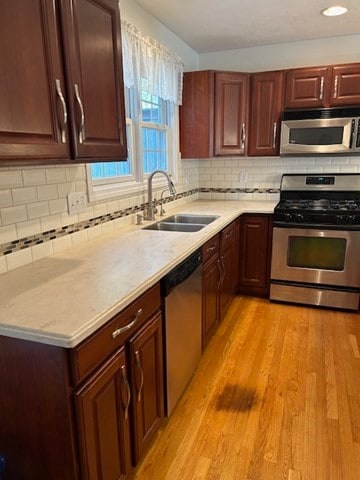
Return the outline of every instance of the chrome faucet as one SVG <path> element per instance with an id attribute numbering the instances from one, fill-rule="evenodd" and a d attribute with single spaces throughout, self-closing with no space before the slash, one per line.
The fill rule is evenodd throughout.
<path id="1" fill-rule="evenodd" d="M 156 210 L 153 205 L 152 190 L 152 181 L 154 176 L 159 173 L 163 174 L 166 178 L 168 182 L 168 187 L 171 195 L 175 195 L 176 194 L 176 190 L 174 184 L 171 179 L 169 174 L 166 171 L 162 170 L 155 170 L 149 175 L 148 180 L 148 205 L 144 213 L 144 220 L 154 220 L 155 216 Z"/>

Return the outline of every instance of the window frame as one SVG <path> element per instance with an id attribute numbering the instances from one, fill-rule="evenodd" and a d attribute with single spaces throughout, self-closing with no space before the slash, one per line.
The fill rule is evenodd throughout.
<path id="1" fill-rule="evenodd" d="M 147 173 L 143 172 L 142 127 L 149 128 L 153 128 L 157 130 L 166 131 L 167 141 L 167 167 L 166 171 L 170 174 L 173 181 L 176 185 L 178 172 L 178 159 L 180 158 L 179 145 L 179 106 L 161 99 L 162 103 L 162 107 L 167 109 L 166 114 L 168 125 L 161 125 L 150 122 L 143 121 L 141 117 L 141 92 L 138 92 L 134 89 L 129 89 L 125 87 L 125 97 L 126 111 L 131 113 L 126 119 L 127 132 L 130 132 L 130 138 L 127 138 L 128 146 L 128 150 L 131 154 L 132 164 L 132 175 L 112 177 L 105 179 L 93 180 L 91 176 L 91 164 L 87 164 L 87 181 L 89 196 L 89 202 L 116 197 L 121 197 L 143 192 L 147 189 L 147 180 L 151 172 Z M 154 190 L 167 185 L 166 179 L 160 175 L 154 177 L 153 186 Z"/>

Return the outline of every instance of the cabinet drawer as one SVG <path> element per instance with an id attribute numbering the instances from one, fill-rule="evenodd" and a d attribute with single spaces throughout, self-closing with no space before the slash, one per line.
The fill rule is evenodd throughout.
<path id="1" fill-rule="evenodd" d="M 78 384 L 82 379 L 90 373 L 113 352 L 124 343 L 126 339 L 136 331 L 155 311 L 159 309 L 161 304 L 160 295 L 160 285 L 156 284 L 108 322 L 96 332 L 77 347 L 71 351 L 72 372 L 74 384 Z"/>
<path id="2" fill-rule="evenodd" d="M 237 221 L 234 221 L 229 225 L 221 231 L 220 242 L 220 248 L 221 250 L 227 247 L 234 240 L 236 233 Z"/>
<path id="3" fill-rule="evenodd" d="M 202 254 L 203 264 L 215 254 L 217 254 L 219 250 L 220 240 L 220 234 L 216 234 L 216 235 L 206 242 L 202 247 Z"/>

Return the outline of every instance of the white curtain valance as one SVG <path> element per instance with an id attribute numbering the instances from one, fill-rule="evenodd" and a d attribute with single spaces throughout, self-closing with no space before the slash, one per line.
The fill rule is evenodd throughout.
<path id="1" fill-rule="evenodd" d="M 162 99 L 171 101 L 181 106 L 182 98 L 183 65 L 180 57 L 176 55 L 173 51 L 164 46 L 157 41 L 141 34 L 141 32 L 134 26 L 125 21 L 122 21 L 122 40 L 123 62 L 124 80 L 125 86 L 130 88 L 134 87 L 141 91 L 141 78 L 147 78 L 147 87 L 148 93 L 161 97 Z"/>

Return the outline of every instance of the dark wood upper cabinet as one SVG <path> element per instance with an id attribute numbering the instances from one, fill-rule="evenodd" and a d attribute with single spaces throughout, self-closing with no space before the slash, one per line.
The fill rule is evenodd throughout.
<path id="1" fill-rule="evenodd" d="M 301 108 L 324 107 L 351 105 L 355 105 L 360 103 L 360 63 L 354 64 L 296 69 L 287 71 L 286 77 L 285 100 L 285 108 Z"/>
<path id="2" fill-rule="evenodd" d="M 3 165 L 69 162 L 73 159 L 92 161 L 114 159 L 123 159 L 127 157 L 122 70 L 120 18 L 117 0 L 65 0 L 61 1 L 33 0 L 13 0 L 3 10 L 0 19 L 0 160 Z"/>
<path id="3" fill-rule="evenodd" d="M 63 3 L 62 15 L 64 34 L 65 63 L 67 72 L 67 82 L 69 105 L 71 116 L 70 128 L 73 141 L 74 157 L 79 158 L 111 158 L 126 157 L 127 153 L 126 148 L 124 100 L 122 77 L 122 62 L 119 8 L 117 0 L 73 0 Z"/>
<path id="4" fill-rule="evenodd" d="M 346 65 L 334 66 L 332 69 L 332 82 L 333 88 L 330 100 L 330 104 L 334 106 L 341 105 L 353 105 L 360 104 L 360 64 L 352 64 L 350 65 Z"/>
<path id="5" fill-rule="evenodd" d="M 331 73 L 328 67 L 321 67 L 317 68 L 308 68 L 292 70 L 289 70 L 286 75 L 285 104 L 285 108 L 297 108 L 320 107 L 324 107 L 329 104 L 329 99 L 330 93 L 329 88 L 329 84 L 331 77 Z"/>
<path id="6" fill-rule="evenodd" d="M 238 73 L 225 73 L 215 73 L 215 108 L 214 112 L 215 118 L 215 136 L 214 154 L 219 156 L 230 155 L 244 155 L 246 150 L 247 134 L 248 98 L 248 93 L 249 75 Z"/>
<path id="7" fill-rule="evenodd" d="M 183 100 L 180 112 L 180 147 L 182 158 L 208 158 L 216 155 L 220 156 L 233 155 L 244 155 L 246 150 L 247 134 L 248 100 L 248 83 L 249 75 L 235 72 L 196 71 L 184 73 L 183 92 Z"/>
<path id="8" fill-rule="evenodd" d="M 283 106 L 283 84 L 284 72 L 280 71 L 259 73 L 251 75 L 251 89 L 250 132 L 249 155 L 253 156 L 270 155 L 277 155 L 279 151 L 280 117 Z"/>
<path id="9" fill-rule="evenodd" d="M 13 0 L 1 9 L 0 28 L 0 157 L 10 159 L 39 158 L 43 159 L 54 158 L 62 159 L 69 158 L 69 141 L 64 106 L 66 91 L 61 60 L 60 34 L 54 2 L 43 0 Z"/>

